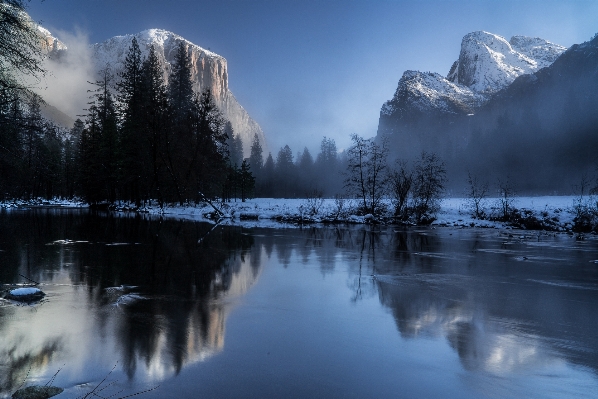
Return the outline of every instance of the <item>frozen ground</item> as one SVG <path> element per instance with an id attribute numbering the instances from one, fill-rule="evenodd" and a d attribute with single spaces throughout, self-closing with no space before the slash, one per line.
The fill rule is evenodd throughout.
<path id="1" fill-rule="evenodd" d="M 358 216 L 350 212 L 356 205 L 355 200 L 346 200 L 341 204 L 334 199 L 309 200 L 303 199 L 258 198 L 249 200 L 214 204 L 225 216 L 220 220 L 220 224 L 239 225 L 246 227 L 293 227 L 301 221 L 308 223 L 328 223 L 332 222 L 367 223 L 375 220 L 367 216 Z M 512 206 L 525 215 L 530 216 L 540 221 L 548 221 L 553 230 L 569 231 L 572 227 L 574 218 L 573 207 L 578 197 L 570 196 L 543 196 L 541 197 L 515 197 Z M 474 219 L 466 198 L 447 198 L 442 201 L 441 208 L 433 225 L 440 226 L 502 228 L 512 228 L 513 226 L 505 223 L 487 220 Z M 158 207 L 157 204 L 144 207 L 140 212 L 152 215 L 190 220 L 213 221 L 216 210 L 206 202 L 198 205 Z M 0 203 L 0 208 L 18 208 L 36 206 L 53 206 L 80 207 L 85 205 L 79 201 L 53 200 L 38 200 L 36 201 L 15 201 Z M 498 215 L 498 199 L 489 198 L 484 201 L 483 208 L 488 215 Z M 126 212 L 128 208 L 123 205 L 120 209 Z"/>
<path id="2" fill-rule="evenodd" d="M 355 200 L 345 200 L 344 207 L 339 213 L 339 204 L 333 199 L 325 199 L 318 203 L 313 200 L 297 199 L 260 198 L 239 202 L 232 202 L 224 204 L 215 204 L 226 216 L 222 223 L 240 225 L 247 227 L 277 227 L 294 225 L 302 219 L 309 223 L 327 223 L 337 220 L 352 223 L 364 223 L 373 221 L 366 216 L 356 216 L 349 211 L 355 206 Z M 574 201 L 578 198 L 573 196 L 546 196 L 544 197 L 518 197 L 514 199 L 513 206 L 540 220 L 550 220 L 552 224 L 560 230 L 565 231 L 571 229 L 574 216 L 573 211 Z M 433 225 L 444 226 L 502 228 L 511 228 L 508 224 L 486 220 L 478 220 L 472 217 L 472 212 L 465 198 L 449 198 L 442 201 L 441 209 Z M 157 207 L 150 207 L 145 210 L 151 214 L 161 214 L 168 217 L 172 217 L 195 220 L 205 220 L 207 215 L 216 212 L 209 204 L 201 204 L 197 206 L 179 207 L 167 207 L 162 210 Z M 497 213 L 498 200 L 490 198 L 485 201 L 484 208 L 488 214 Z"/>

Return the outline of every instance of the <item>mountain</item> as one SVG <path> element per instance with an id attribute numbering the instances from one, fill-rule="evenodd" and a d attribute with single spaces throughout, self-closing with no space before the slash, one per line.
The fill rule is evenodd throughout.
<path id="1" fill-rule="evenodd" d="M 92 44 L 92 56 L 97 72 L 108 64 L 115 76 L 122 70 L 124 61 L 134 36 L 137 40 L 143 56 L 149 55 L 149 49 L 153 44 L 164 71 L 164 78 L 167 83 L 171 68 L 171 63 L 174 59 L 175 51 L 179 43 L 183 43 L 190 55 L 192 67 L 192 79 L 195 91 L 199 93 L 209 87 L 217 105 L 226 119 L 230 121 L 236 134 L 239 134 L 242 139 L 245 157 L 249 156 L 251 144 L 255 133 L 257 134 L 265 154 L 267 150 L 267 145 L 264 134 L 261 128 L 238 102 L 228 87 L 228 77 L 227 62 L 225 58 L 190 42 L 180 36 L 168 31 L 157 29 L 149 29 L 133 35 L 116 36 L 101 43 Z"/>
<path id="2" fill-rule="evenodd" d="M 459 58 L 453 65 L 446 79 L 438 74 L 409 71 L 405 72 L 392 99 L 381 107 L 378 135 L 389 137 L 392 153 L 396 158 L 412 159 L 422 150 L 435 152 L 446 161 L 451 187 L 457 195 L 463 192 L 468 171 L 491 183 L 508 178 L 520 193 L 571 194 L 582 176 L 594 176 L 598 165 L 596 153 L 598 144 L 598 35 L 589 41 L 566 49 L 542 39 L 516 36 L 507 41 L 499 36 L 483 32 L 475 32 L 464 37 Z"/>
<path id="3" fill-rule="evenodd" d="M 533 38 L 522 36 L 513 36 L 510 41 L 498 35 L 478 30 L 463 37 L 459 58 L 452 66 L 447 77 L 449 81 L 465 86 L 478 93 L 494 93 L 508 86 L 519 76 L 532 73 L 553 63 L 567 48 L 539 38 Z"/>
<path id="4" fill-rule="evenodd" d="M 458 60 L 454 62 L 446 77 L 433 73 L 406 71 L 400 80 L 394 96 L 382 106 L 379 123 L 378 134 L 395 134 L 403 130 L 416 127 L 436 129 L 445 124 L 453 123 L 456 117 L 472 114 L 489 101 L 493 94 L 509 86 L 517 77 L 534 72 L 551 64 L 566 48 L 539 38 L 531 38 L 523 36 L 515 36 L 509 41 L 498 35 L 482 31 L 477 31 L 464 36 Z"/>

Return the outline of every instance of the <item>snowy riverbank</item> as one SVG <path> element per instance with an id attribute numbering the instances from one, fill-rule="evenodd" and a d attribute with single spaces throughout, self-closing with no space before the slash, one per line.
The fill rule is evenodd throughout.
<path id="1" fill-rule="evenodd" d="M 291 227 L 303 223 L 314 224 L 337 223 L 374 223 L 379 221 L 369 215 L 359 216 L 354 214 L 355 200 L 315 199 L 297 199 L 259 198 L 241 202 L 213 203 L 225 215 L 220 220 L 220 224 L 237 225 L 245 227 Z M 517 197 L 513 199 L 512 207 L 519 211 L 521 223 L 510 223 L 488 220 L 480 220 L 475 218 L 466 198 L 447 198 L 442 201 L 441 208 L 432 226 L 500 228 L 522 228 L 558 231 L 571 231 L 575 214 L 574 207 L 579 198 L 574 196 L 542 196 L 538 197 Z M 179 219 L 214 222 L 216 213 L 215 209 L 208 203 L 201 203 L 197 205 L 181 206 L 168 206 L 161 208 L 156 204 L 135 211 L 145 214 Z M 32 201 L 14 201 L 0 203 L 0 208 L 11 209 L 40 206 L 73 207 L 86 207 L 81 201 L 57 200 L 36 200 Z M 483 205 L 486 215 L 498 215 L 498 199 L 488 198 Z M 121 205 L 120 211 L 129 212 L 131 208 Z"/>
<path id="2" fill-rule="evenodd" d="M 259 198 L 250 200 L 215 205 L 224 213 L 225 217 L 221 223 L 251 227 L 276 227 L 297 225 L 301 220 L 305 223 L 367 223 L 376 222 L 372 217 L 355 215 L 351 211 L 355 206 L 355 200 L 345 200 L 343 204 L 334 199 L 324 199 L 316 203 L 316 200 Z M 519 210 L 523 218 L 540 222 L 539 229 L 562 231 L 570 231 L 573 226 L 575 196 L 544 196 L 542 197 L 515 197 L 512 206 Z M 474 219 L 466 198 L 447 198 L 442 201 L 441 209 L 432 225 L 439 226 L 467 227 L 508 228 L 518 227 L 517 225 L 496 221 Z M 216 212 L 208 203 L 195 206 L 151 207 L 143 209 L 150 214 L 193 220 L 206 220 Z M 484 208 L 488 214 L 496 213 L 498 199 L 486 199 Z"/>

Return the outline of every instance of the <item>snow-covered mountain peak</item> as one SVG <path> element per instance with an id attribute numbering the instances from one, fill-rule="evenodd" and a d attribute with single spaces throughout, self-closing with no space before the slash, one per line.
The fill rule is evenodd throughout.
<path id="1" fill-rule="evenodd" d="M 502 36 L 483 31 L 477 31 L 465 35 L 462 41 L 459 59 L 453 65 L 447 77 L 450 81 L 464 85 L 479 93 L 493 93 L 507 87 L 519 76 L 532 73 L 551 64 L 566 48 L 538 38 L 531 38 L 523 36 L 514 36 L 509 42 Z"/>
<path id="2" fill-rule="evenodd" d="M 523 36 L 513 36 L 509 42 L 515 50 L 533 59 L 537 62 L 539 69 L 546 67 L 552 64 L 567 48 L 540 38 L 535 38 Z"/>
<path id="3" fill-rule="evenodd" d="M 218 103 L 227 95 L 228 86 L 227 62 L 225 58 L 201 47 L 172 32 L 160 29 L 149 29 L 138 33 L 113 37 L 103 42 L 92 45 L 93 58 L 98 70 L 108 65 L 116 75 L 122 70 L 127 53 L 130 48 L 133 37 L 136 38 L 143 57 L 147 57 L 151 46 L 153 45 L 159 60 L 164 65 L 164 78 L 167 82 L 171 68 L 171 63 L 174 59 L 179 43 L 183 43 L 189 53 L 191 60 L 192 78 L 195 84 L 196 91 L 200 92 L 209 87 Z"/>

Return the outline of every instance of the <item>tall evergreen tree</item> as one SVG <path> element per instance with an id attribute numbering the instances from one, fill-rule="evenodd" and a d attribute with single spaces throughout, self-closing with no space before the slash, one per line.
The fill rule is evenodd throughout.
<path id="1" fill-rule="evenodd" d="M 171 72 L 169 76 L 168 89 L 170 103 L 178 120 L 185 117 L 191 110 L 193 102 L 193 92 L 191 76 L 191 62 L 189 53 L 185 42 L 181 40 L 178 44 L 175 54 Z"/>
<path id="2" fill-rule="evenodd" d="M 220 192 L 220 188 L 226 177 L 226 161 L 229 155 L 226 143 L 227 136 L 224 130 L 225 121 L 215 103 L 209 89 L 207 89 L 194 100 L 192 117 L 193 137 L 196 143 L 190 143 L 193 150 L 188 165 L 188 170 L 185 177 L 185 188 L 193 190 L 187 198 L 201 199 L 198 194 L 212 197 Z M 194 176 L 195 187 L 191 185 L 190 176 Z"/>
<path id="3" fill-rule="evenodd" d="M 295 181 L 295 166 L 293 162 L 293 155 L 292 151 L 288 145 L 285 145 L 278 153 L 276 162 L 275 175 L 276 195 L 278 195 L 287 198 L 295 196 L 297 193 Z"/>
<path id="4" fill-rule="evenodd" d="M 239 135 L 234 132 L 232 125 L 228 120 L 225 124 L 225 132 L 227 136 L 227 141 L 229 152 L 229 158 L 231 166 L 240 166 L 243 161 L 243 146 L 242 141 Z"/>
<path id="5" fill-rule="evenodd" d="M 87 126 L 80 143 L 82 158 L 82 176 L 84 196 L 89 203 L 95 203 L 105 200 L 114 203 L 117 197 L 118 171 L 118 160 L 117 156 L 118 146 L 117 113 L 110 89 L 112 75 L 108 66 L 100 72 L 100 79 L 94 83 L 96 89 L 91 91 L 91 103 L 86 121 Z"/>
<path id="6" fill-rule="evenodd" d="M 134 36 L 124 62 L 124 66 L 120 76 L 120 80 L 117 84 L 117 98 L 119 103 L 120 129 L 119 158 L 120 163 L 119 176 L 123 199 L 134 201 L 138 207 L 141 201 L 142 192 L 147 191 L 148 177 L 152 175 L 148 173 L 149 166 L 148 161 L 149 145 L 144 127 L 145 117 L 143 106 L 143 77 L 141 53 L 137 40 Z"/>
<path id="7" fill-rule="evenodd" d="M 271 153 L 269 153 L 263 166 L 261 173 L 260 184 L 259 188 L 261 196 L 270 197 L 274 195 L 275 175 L 275 163 Z"/>
<path id="8" fill-rule="evenodd" d="M 170 185 L 166 182 L 171 182 L 174 175 L 172 171 L 171 143 L 172 133 L 169 127 L 169 109 L 167 98 L 167 90 L 164 82 L 163 73 L 154 47 L 152 44 L 147 58 L 142 64 L 142 104 L 143 126 L 149 146 L 149 160 L 151 167 L 151 178 L 147 178 L 151 183 L 147 194 L 148 198 L 157 198 L 161 206 L 170 195 L 169 188 L 177 184 Z"/>
<path id="9" fill-rule="evenodd" d="M 81 119 L 77 119 L 64 142 L 63 170 L 64 178 L 64 196 L 68 198 L 73 198 L 77 192 L 76 182 L 78 178 L 78 170 L 77 166 L 79 149 L 78 147 L 85 125 Z"/>
<path id="10" fill-rule="evenodd" d="M 239 186 L 241 197 L 242 202 L 245 202 L 246 199 L 251 197 L 253 193 L 255 186 L 255 179 L 253 175 L 250 170 L 250 166 L 246 158 L 242 163 L 238 173 L 239 173 L 238 182 L 239 180 Z"/>
<path id="11" fill-rule="evenodd" d="M 260 142 L 257 133 L 255 133 L 253 138 L 251 147 L 249 160 L 249 164 L 255 176 L 259 178 L 260 177 L 263 165 L 263 150 Z"/>

